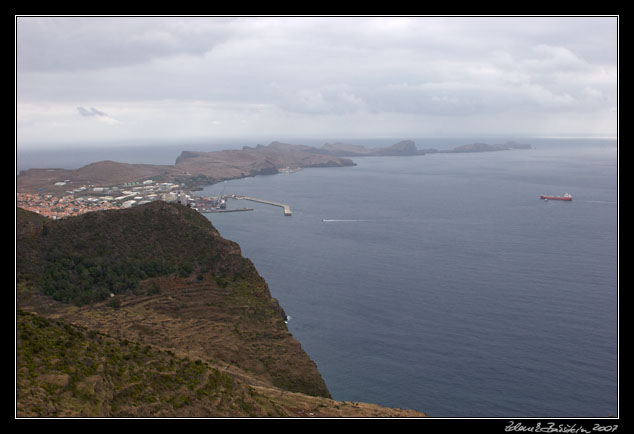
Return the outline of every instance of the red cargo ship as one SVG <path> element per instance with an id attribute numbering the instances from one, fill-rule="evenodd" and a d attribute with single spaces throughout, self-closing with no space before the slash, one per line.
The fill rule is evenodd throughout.
<path id="1" fill-rule="evenodd" d="M 550 196 L 542 195 L 541 194 L 540 199 L 547 200 L 555 200 L 572 201 L 572 195 L 566 193 L 562 196 Z"/>

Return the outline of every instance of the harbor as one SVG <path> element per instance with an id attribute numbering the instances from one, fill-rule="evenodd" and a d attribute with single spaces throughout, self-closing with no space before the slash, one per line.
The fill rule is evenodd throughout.
<path id="1" fill-rule="evenodd" d="M 67 189 L 59 194 L 47 193 L 17 193 L 17 206 L 52 219 L 59 219 L 82 214 L 87 212 L 119 209 L 142 205 L 157 200 L 162 200 L 168 202 L 176 202 L 194 209 L 202 214 L 253 211 L 252 207 L 232 208 L 227 208 L 228 199 L 245 200 L 281 207 L 285 216 L 293 216 L 289 205 L 274 201 L 233 194 L 229 195 L 221 194 L 217 196 L 195 196 L 190 191 L 183 189 L 183 185 L 169 182 L 161 182 L 149 179 L 141 181 L 129 182 L 110 186 L 76 185 L 70 180 L 60 181 L 54 185 Z"/>
<path id="2" fill-rule="evenodd" d="M 239 200 L 247 200 L 266 204 L 281 207 L 283 208 L 283 212 L 285 216 L 293 216 L 289 205 L 277 202 L 244 196 L 233 195 L 232 198 Z"/>
<path id="3" fill-rule="evenodd" d="M 249 211 L 253 211 L 253 208 L 240 208 L 236 209 L 220 209 L 200 210 L 199 212 L 204 213 L 202 214 L 213 213 L 227 213 L 236 212 Z"/>
<path id="4" fill-rule="evenodd" d="M 244 200 L 266 204 L 283 208 L 283 212 L 285 216 L 292 216 L 292 212 L 289 205 L 273 201 L 233 194 L 234 195 L 221 195 L 217 197 L 199 197 L 195 198 L 194 203 L 195 208 L 202 213 L 240 212 L 241 211 L 253 211 L 253 208 L 247 208 L 227 209 L 227 203 L 228 199 L 240 200 Z"/>

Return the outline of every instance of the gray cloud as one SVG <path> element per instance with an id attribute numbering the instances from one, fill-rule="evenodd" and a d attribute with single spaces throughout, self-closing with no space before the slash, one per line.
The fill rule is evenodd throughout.
<path id="1" fill-rule="evenodd" d="M 20 125 L 29 125 L 28 135 L 52 123 L 53 116 L 62 116 L 70 106 L 84 116 L 94 116 L 104 124 L 109 117 L 99 110 L 80 106 L 83 101 L 92 100 L 97 107 L 107 106 L 126 118 L 125 134 L 177 134 L 185 124 L 189 134 L 257 134 L 259 130 L 327 131 L 362 135 L 369 119 L 392 133 L 404 125 L 393 120 L 408 118 L 422 136 L 433 130 L 430 120 L 452 125 L 456 132 L 466 133 L 476 125 L 494 132 L 504 126 L 491 120 L 503 113 L 506 119 L 533 117 L 532 126 L 547 129 L 616 131 L 614 109 L 617 105 L 616 17 L 244 17 L 228 18 L 206 17 L 65 17 L 19 17 L 17 21 L 17 90 Z M 52 107 L 47 115 L 39 107 Z"/>
<path id="2" fill-rule="evenodd" d="M 219 19 L 191 18 L 184 20 L 176 18 L 149 17 L 17 17 L 16 27 L 17 63 L 19 71 L 66 71 L 91 70 L 141 64 L 157 58 L 182 54 L 201 55 L 223 41 L 230 34 L 225 27 L 232 19 Z"/>
<path id="3" fill-rule="evenodd" d="M 88 117 L 93 116 L 107 116 L 107 114 L 93 107 L 91 107 L 88 109 L 80 106 L 76 108 L 80 114 L 80 115 Z"/>

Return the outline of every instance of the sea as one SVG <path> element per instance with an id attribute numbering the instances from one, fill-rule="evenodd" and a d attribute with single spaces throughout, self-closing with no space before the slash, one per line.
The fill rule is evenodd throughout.
<path id="1" fill-rule="evenodd" d="M 353 157 L 357 166 L 303 169 L 296 172 L 221 182 L 194 193 L 201 196 L 242 195 L 289 204 L 293 215 L 285 217 L 281 207 L 229 199 L 228 209 L 250 207 L 253 211 L 206 215 L 225 238 L 238 242 L 244 256 L 250 258 L 289 317 L 288 328 L 317 366 L 334 399 L 418 410 L 437 418 L 598 418 L 619 415 L 619 301 L 618 148 L 616 139 L 525 139 L 534 149 L 475 153 L 439 153 L 408 157 Z M 132 149 L 114 148 L 104 159 L 171 165 L 180 151 L 159 163 L 159 152 L 150 152 L 154 162 Z M 60 167 L 80 164 L 77 152 L 59 155 Z M 17 157 L 16 169 L 33 167 L 39 155 Z M 539 200 L 540 195 L 558 195 L 573 194 L 573 202 Z M 439 149 L 472 143 L 473 139 L 442 140 Z M 434 144 L 415 140 L 420 149 Z"/>

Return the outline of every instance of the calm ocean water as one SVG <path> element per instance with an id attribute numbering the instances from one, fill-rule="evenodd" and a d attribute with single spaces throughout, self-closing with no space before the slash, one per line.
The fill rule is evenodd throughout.
<path id="1" fill-rule="evenodd" d="M 287 326 L 320 370 L 335 400 L 371 402 L 393 407 L 418 409 L 433 417 L 593 417 L 618 416 L 618 245 L 617 146 L 615 141 L 530 140 L 536 149 L 487 153 L 355 158 L 356 167 L 305 169 L 300 172 L 235 180 L 207 187 L 199 195 L 241 194 L 290 204 L 294 216 L 284 217 L 281 208 L 251 202 L 229 201 L 229 208 L 252 207 L 255 211 L 208 215 L 224 237 L 240 243 L 244 255 L 252 260 L 291 319 Z M 103 159 L 171 165 L 180 151 L 164 148 L 165 154 L 142 152 L 156 159 L 152 162 L 134 150 L 111 152 Z M 573 194 L 573 202 L 540 201 L 539 194 Z M 447 148 L 472 142 L 461 139 Z M 417 140 L 419 148 L 428 146 Z"/>
<path id="2" fill-rule="evenodd" d="M 237 241 L 252 260 L 291 319 L 289 329 L 315 361 L 335 399 L 378 403 L 387 406 L 418 409 L 436 417 L 601 417 L 618 415 L 618 316 L 617 150 L 615 142 L 542 141 L 533 150 L 470 154 L 441 154 L 412 157 L 357 158 L 358 167 L 307 169 L 294 173 L 232 181 L 208 187 L 201 194 L 242 194 L 291 204 L 293 217 L 284 217 L 280 208 L 249 202 L 252 212 L 210 215 L 213 223 L 225 237 Z M 575 195 L 572 203 L 539 200 L 539 195 L 567 193 Z M 245 207 L 245 202 L 230 201 L 229 207 Z"/>

